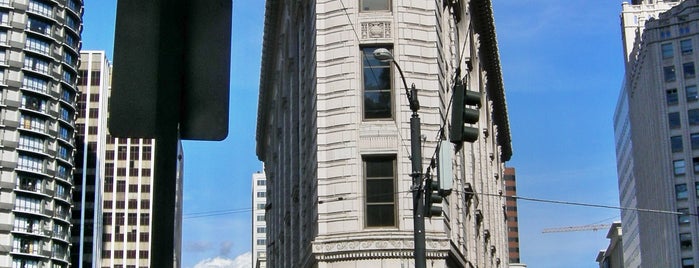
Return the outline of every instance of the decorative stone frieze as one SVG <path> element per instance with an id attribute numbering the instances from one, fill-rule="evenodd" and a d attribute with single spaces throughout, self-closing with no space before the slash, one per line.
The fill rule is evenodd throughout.
<path id="1" fill-rule="evenodd" d="M 361 23 L 361 39 L 387 39 L 391 38 L 391 22 L 385 21 L 380 22 L 365 22 Z"/>

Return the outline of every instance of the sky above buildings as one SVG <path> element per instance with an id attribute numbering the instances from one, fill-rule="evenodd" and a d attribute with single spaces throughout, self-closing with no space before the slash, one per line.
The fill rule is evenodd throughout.
<path id="1" fill-rule="evenodd" d="M 612 118 L 623 75 L 623 62 L 619 21 L 621 1 L 493 0 L 494 11 L 511 127 L 514 155 L 508 165 L 517 169 L 518 195 L 525 197 L 589 203 L 616 206 L 618 199 Z M 264 9 L 264 1 L 259 0 L 234 1 L 231 79 L 231 112 L 228 138 L 221 142 L 184 142 L 185 158 L 183 253 L 183 267 L 247 267 L 239 265 L 251 247 L 251 174 L 263 169 L 255 154 L 255 131 Z M 619 219 L 619 211 L 615 210 L 540 203 L 519 200 L 519 211 L 521 259 L 531 267 L 594 267 L 597 252 L 607 246 L 606 230 L 542 234 L 544 228 L 606 223 Z M 111 61 L 112 57 L 116 0 L 85 1 L 83 50 L 105 50 Z"/>

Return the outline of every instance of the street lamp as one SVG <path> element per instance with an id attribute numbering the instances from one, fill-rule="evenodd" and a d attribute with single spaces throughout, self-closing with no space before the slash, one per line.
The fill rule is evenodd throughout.
<path id="1" fill-rule="evenodd" d="M 423 195 L 422 182 L 422 161 L 420 141 L 421 136 L 420 119 L 418 114 L 419 104 L 417 97 L 417 92 L 414 83 L 409 91 L 402 70 L 389 50 L 384 48 L 378 48 L 372 53 L 377 60 L 384 62 L 389 61 L 393 63 L 398 70 L 406 91 L 406 93 L 412 114 L 410 119 L 411 133 L 411 141 L 412 185 L 411 190 L 413 194 L 414 241 L 414 255 L 416 268 L 426 268 L 425 230 L 424 211 L 424 203 L 421 199 Z"/>

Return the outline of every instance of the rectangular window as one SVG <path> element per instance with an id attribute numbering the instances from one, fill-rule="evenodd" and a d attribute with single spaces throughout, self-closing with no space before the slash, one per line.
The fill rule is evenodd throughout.
<path id="1" fill-rule="evenodd" d="M 672 152 L 681 152 L 683 151 L 683 147 L 682 136 L 675 136 L 671 137 L 671 146 Z"/>
<path id="2" fill-rule="evenodd" d="M 693 157 L 693 161 L 694 173 L 695 173 L 699 174 L 699 157 L 695 157 L 694 159 Z"/>
<path id="3" fill-rule="evenodd" d="M 126 182 L 122 180 L 118 180 L 120 181 L 117 181 L 117 192 L 125 192 L 126 190 Z"/>
<path id="4" fill-rule="evenodd" d="M 692 249 L 692 237 L 691 233 L 681 233 L 679 236 L 680 240 L 681 248 L 684 249 Z"/>
<path id="5" fill-rule="evenodd" d="M 266 192 L 257 192 L 257 197 L 260 198 L 264 198 L 266 194 Z"/>
<path id="6" fill-rule="evenodd" d="M 695 192 L 696 192 L 695 194 L 698 199 L 699 197 L 699 182 L 695 182 Z"/>
<path id="7" fill-rule="evenodd" d="M 364 87 L 364 119 L 383 119 L 392 118 L 392 84 L 390 62 L 383 62 L 378 60 L 374 57 L 373 52 L 380 47 L 364 47 L 362 50 L 362 55 Z"/>
<path id="8" fill-rule="evenodd" d="M 141 213 L 140 216 L 140 225 L 149 225 L 150 221 L 149 220 L 149 214 L 147 213 Z"/>
<path id="9" fill-rule="evenodd" d="M 149 233 L 145 232 L 141 232 L 139 236 L 140 236 L 139 241 L 140 242 L 148 242 L 149 240 Z M 147 253 L 146 256 L 147 258 Z"/>
<path id="10" fill-rule="evenodd" d="M 673 51 L 673 47 L 671 43 L 661 44 L 662 59 L 668 59 L 673 57 L 674 55 Z"/>
<path id="11" fill-rule="evenodd" d="M 683 69 L 684 77 L 687 78 L 694 78 L 696 74 L 695 73 L 695 67 L 693 62 L 683 63 Z M 695 87 L 696 89 L 696 86 Z"/>
<path id="12" fill-rule="evenodd" d="M 679 112 L 671 112 L 673 113 L 669 113 L 668 116 L 669 128 L 672 129 L 680 128 L 681 126 L 680 117 Z"/>
<path id="13" fill-rule="evenodd" d="M 676 210 L 678 211 L 677 212 L 682 214 L 678 215 L 678 223 L 682 225 L 683 224 L 689 224 L 690 222 L 689 208 L 681 208 Z"/>
<path id="14" fill-rule="evenodd" d="M 675 67 L 676 66 L 667 66 L 663 68 L 664 74 L 664 81 L 667 82 L 672 82 L 676 80 Z"/>
<path id="15" fill-rule="evenodd" d="M 699 125 L 699 109 L 690 109 L 692 110 L 688 110 L 688 117 L 689 125 Z"/>
<path id="16" fill-rule="evenodd" d="M 683 160 L 674 160 L 673 163 L 674 175 L 684 175 L 686 171 L 685 168 L 685 161 Z"/>
<path id="17" fill-rule="evenodd" d="M 684 55 L 688 55 L 693 53 L 693 48 L 691 39 L 685 39 L 687 40 L 682 40 L 680 41 L 681 53 Z"/>
<path id="18" fill-rule="evenodd" d="M 693 258 L 682 258 L 682 268 L 695 268 Z"/>
<path id="19" fill-rule="evenodd" d="M 367 156 L 363 158 L 364 165 L 365 187 L 365 221 L 367 227 L 383 227 L 396 225 L 395 212 L 395 156 Z"/>
<path id="20" fill-rule="evenodd" d="M 665 91 L 666 101 L 667 99 L 667 105 L 677 105 L 678 102 L 679 104 L 679 97 L 677 94 L 677 89 L 672 88 L 674 89 L 669 89 Z"/>
<path id="21" fill-rule="evenodd" d="M 391 1 L 389 0 L 360 0 L 360 3 L 361 11 L 386 11 L 390 10 Z"/>
<path id="22" fill-rule="evenodd" d="M 671 31 L 669 27 L 665 27 L 660 29 L 660 38 L 663 39 L 671 38 L 672 36 Z"/>
<path id="23" fill-rule="evenodd" d="M 688 192 L 687 185 L 685 184 L 676 184 L 675 187 L 676 199 L 680 200 L 683 199 L 687 199 L 688 197 Z"/>
<path id="24" fill-rule="evenodd" d="M 685 35 L 690 33 L 690 24 L 688 23 L 683 23 L 678 26 L 679 35 Z"/>

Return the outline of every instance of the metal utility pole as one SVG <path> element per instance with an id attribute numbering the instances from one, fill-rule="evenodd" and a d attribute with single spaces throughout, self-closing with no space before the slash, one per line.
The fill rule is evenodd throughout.
<path id="1" fill-rule="evenodd" d="M 406 94 L 412 114 L 410 119 L 411 135 L 411 156 L 412 170 L 411 174 L 412 180 L 411 190 L 413 194 L 414 241 L 414 256 L 416 268 L 426 268 L 426 253 L 424 207 L 422 180 L 422 174 L 421 136 L 420 119 L 418 114 L 419 106 L 417 91 L 413 83 L 410 90 L 409 90 L 402 70 L 393 57 L 392 53 L 388 50 L 384 48 L 378 48 L 373 53 L 374 57 L 381 61 L 389 61 L 393 63 L 398 70 L 406 91 Z"/>
<path id="2" fill-rule="evenodd" d="M 414 229 L 414 255 L 416 268 L 426 268 L 426 253 L 425 230 L 424 209 L 422 181 L 422 173 L 421 136 L 420 118 L 418 114 L 419 104 L 417 97 L 417 91 L 414 84 L 412 84 L 408 97 L 409 102 L 412 113 L 410 120 L 411 132 L 411 143 L 412 183 L 411 190 L 413 194 L 413 207 Z"/>

